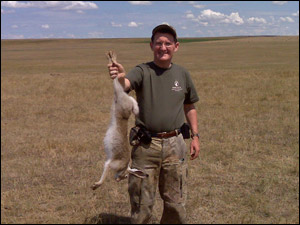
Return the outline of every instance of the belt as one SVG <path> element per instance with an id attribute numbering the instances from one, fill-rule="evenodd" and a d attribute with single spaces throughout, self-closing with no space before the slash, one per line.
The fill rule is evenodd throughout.
<path id="1" fill-rule="evenodd" d="M 151 137 L 162 138 L 169 138 L 174 136 L 178 136 L 181 132 L 180 133 L 180 129 L 176 129 L 176 130 L 169 132 L 153 133 L 151 131 Z"/>

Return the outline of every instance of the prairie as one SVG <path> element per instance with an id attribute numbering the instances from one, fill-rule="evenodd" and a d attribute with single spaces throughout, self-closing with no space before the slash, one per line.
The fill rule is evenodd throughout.
<path id="1" fill-rule="evenodd" d="M 50 39 L 48 40 L 1 40 L 1 223 L 97 223 L 120 224 L 129 223 L 130 207 L 126 181 L 115 182 L 112 176 L 95 192 L 89 188 L 101 175 L 105 158 L 102 141 L 110 119 L 110 109 L 113 96 L 112 80 L 108 76 L 105 52 L 114 49 L 118 55 L 118 60 L 128 71 L 138 64 L 152 60 L 152 53 L 146 39 L 88 39 L 68 40 Z M 189 162 L 187 211 L 188 215 L 188 223 L 195 224 L 249 223 L 253 224 L 288 223 L 299 224 L 299 37 L 255 37 L 208 39 L 201 41 L 195 39 L 182 41 L 179 49 L 174 58 L 174 62 L 189 69 L 200 99 L 197 105 L 201 150 L 199 158 Z M 162 210 L 162 203 L 157 192 L 152 223 L 159 223 Z M 134 122 L 132 117 L 129 124 Z"/>

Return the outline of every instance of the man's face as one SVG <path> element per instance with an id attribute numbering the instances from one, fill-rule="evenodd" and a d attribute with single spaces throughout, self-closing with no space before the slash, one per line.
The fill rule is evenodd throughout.
<path id="1" fill-rule="evenodd" d="M 154 60 L 157 61 L 164 62 L 171 61 L 172 58 L 175 51 L 176 52 L 178 49 L 179 45 L 178 41 L 177 43 L 175 43 L 174 38 L 171 34 L 165 33 L 158 33 L 156 34 L 155 34 L 153 42 L 150 43 L 151 48 L 154 53 Z"/>

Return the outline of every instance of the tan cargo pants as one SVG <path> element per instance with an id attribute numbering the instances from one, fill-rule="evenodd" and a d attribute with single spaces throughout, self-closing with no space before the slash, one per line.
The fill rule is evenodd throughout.
<path id="1" fill-rule="evenodd" d="M 186 154 L 187 150 L 185 142 L 181 134 L 167 139 L 153 138 L 151 144 L 147 145 L 142 144 L 133 148 L 132 151 L 132 163 L 131 168 L 135 168 L 140 170 L 147 174 L 147 178 L 140 178 L 131 174 L 129 176 L 129 185 L 128 189 L 130 197 L 131 207 L 131 223 L 136 224 L 144 224 L 150 221 L 155 200 L 156 189 L 158 185 L 161 198 L 163 199 L 164 205 L 163 214 L 160 223 L 165 224 L 180 224 L 185 223 L 186 215 L 185 205 L 187 193 L 186 183 L 187 169 Z"/>

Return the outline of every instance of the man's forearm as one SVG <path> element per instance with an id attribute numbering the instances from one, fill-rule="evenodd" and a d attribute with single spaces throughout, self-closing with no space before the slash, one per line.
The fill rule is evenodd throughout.
<path id="1" fill-rule="evenodd" d="M 185 104 L 184 106 L 184 110 L 187 121 L 191 127 L 192 134 L 194 134 L 198 133 L 198 129 L 197 114 L 196 108 L 195 108 L 194 104 Z"/>
<path id="2" fill-rule="evenodd" d="M 124 91 L 129 91 L 130 89 L 130 85 L 131 87 L 130 82 L 127 78 L 123 77 L 118 77 L 118 80 L 123 87 Z"/>
<path id="3" fill-rule="evenodd" d="M 191 127 L 192 135 L 198 134 L 197 114 L 194 104 L 185 104 L 184 107 L 185 115 L 187 120 Z M 199 137 L 200 136 L 193 138 L 192 139 L 190 146 L 190 154 L 191 158 L 189 159 L 193 160 L 197 158 L 200 152 L 200 148 Z"/>

